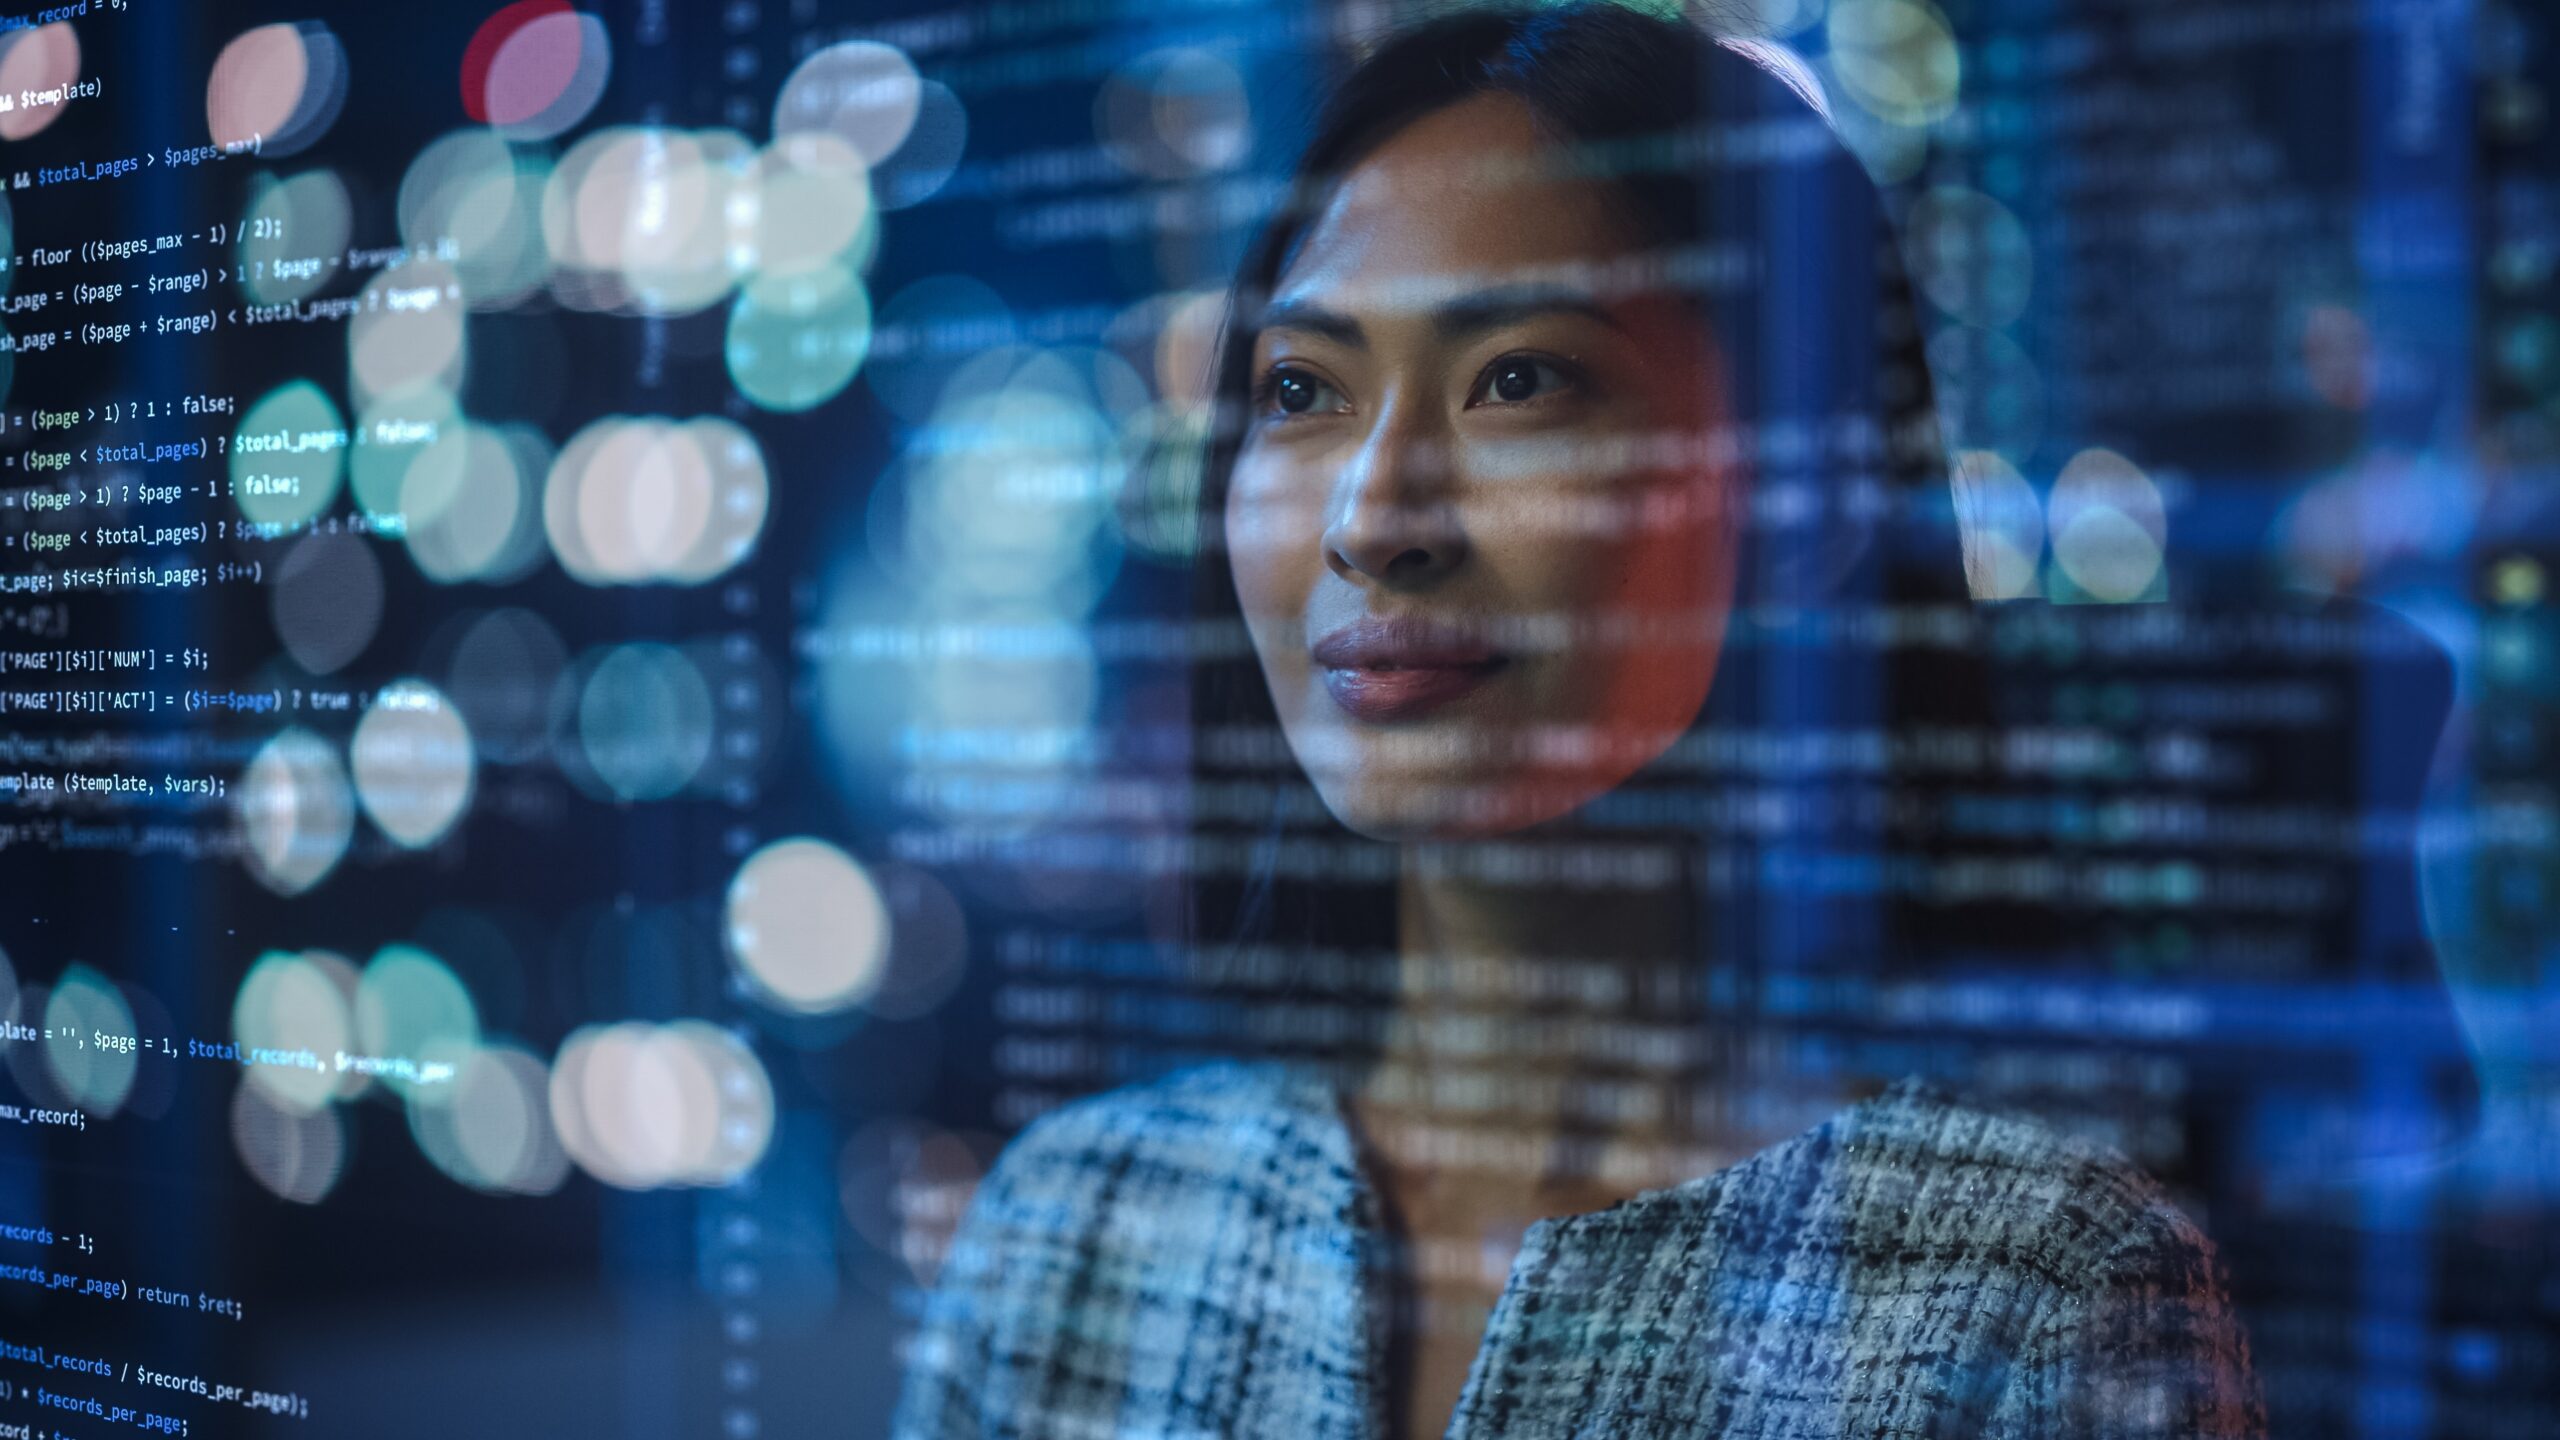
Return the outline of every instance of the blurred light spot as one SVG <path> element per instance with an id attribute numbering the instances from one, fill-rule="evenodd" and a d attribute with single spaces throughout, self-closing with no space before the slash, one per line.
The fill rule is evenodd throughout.
<path id="1" fill-rule="evenodd" d="M 2494 341 L 2498 367 L 2515 384 L 2541 399 L 2560 387 L 2560 324 L 2547 314 L 2535 313 L 2518 316 L 2497 327 Z"/>
<path id="2" fill-rule="evenodd" d="M 297 727 L 281 731 L 256 752 L 233 791 L 244 831 L 247 859 L 257 879 L 282 895 L 300 894 L 322 879 L 344 854 L 353 832 L 355 800 L 335 749 L 314 733 Z"/>
<path id="3" fill-rule="evenodd" d="M 1973 599 L 2003 600 L 2030 594 L 2037 578 L 2045 539 L 2043 510 L 2033 487 L 2004 458 L 1990 451 L 1968 450 L 1956 455 L 1955 482 L 1958 517 L 1962 528 L 1966 575 Z"/>
<path id="4" fill-rule="evenodd" d="M 938 656 L 917 667 L 910 702 L 922 725 L 952 734 L 1003 735 L 1031 765 L 1054 753 L 1061 768 L 1093 717 L 1099 678 L 1090 645 L 1069 639 L 1050 654 L 1000 658 L 977 655 Z M 1030 615 L 989 614 L 988 623 L 1030 620 Z"/>
<path id="5" fill-rule="evenodd" d="M 2161 577 L 2167 539 L 2165 506 L 2157 488 L 2142 470 L 2115 451 L 2093 447 L 2072 456 L 2055 482 L 2048 511 L 2054 558 L 2065 576 L 2090 598 L 2109 603 L 2139 600 L 2150 594 Z"/>
<path id="6" fill-rule="evenodd" d="M 757 221 L 751 265 L 765 278 L 810 272 L 852 252 L 873 220 L 868 170 L 849 145 L 827 133 L 784 136 L 758 155 L 754 192 Z"/>
<path id="7" fill-rule="evenodd" d="M 966 912 L 947 887 L 928 871 L 915 865 L 892 862 L 877 868 L 876 884 L 887 906 L 892 941 L 880 979 L 863 1002 L 866 1011 L 889 1020 L 915 1019 L 934 1011 L 955 992 L 965 974 L 968 949 Z"/>
<path id="8" fill-rule="evenodd" d="M 319 21 L 260 25 L 232 39 L 217 57 L 208 80 L 206 112 L 211 141 L 229 151 L 245 150 L 269 158 L 283 158 L 310 146 L 333 125 L 346 99 L 349 83 L 345 52 L 336 37 Z"/>
<path id="9" fill-rule="evenodd" d="M 360 407 L 374 398 L 397 396 L 426 386 L 450 392 L 459 388 L 463 374 L 465 329 L 459 277 L 452 267 L 434 260 L 415 259 L 380 272 L 363 287 L 361 308 L 349 319 L 348 337 L 353 395 Z"/>
<path id="10" fill-rule="evenodd" d="M 462 488 L 461 468 L 468 462 L 467 426 L 453 391 L 438 383 L 427 383 L 369 401 L 357 415 L 360 439 L 349 460 L 350 492 L 357 505 L 387 533 L 403 535 L 410 525 L 434 522 Z"/>
<path id="11" fill-rule="evenodd" d="M 67 20 L 15 31 L 0 37 L 0 94 L 20 99 L 14 109 L 0 113 L 0 140 L 24 140 L 46 129 L 71 102 L 64 91 L 81 78 L 82 51 L 76 32 Z M 50 92 L 51 98 L 35 99 Z"/>
<path id="12" fill-rule="evenodd" d="M 285 1052 L 309 1051 L 325 1066 L 333 1065 L 334 1055 L 356 1043 L 352 1009 L 355 975 L 341 958 L 326 956 L 337 965 L 324 965 L 319 952 L 309 955 L 271 951 L 260 957 L 245 977 L 233 1005 L 232 1034 L 245 1053 L 253 1048 Z M 289 1065 L 251 1063 L 246 1080 L 276 1106 L 298 1114 L 317 1110 L 342 1093 L 342 1075 L 331 1068 L 312 1070 Z"/>
<path id="13" fill-rule="evenodd" d="M 760 534 L 770 494 L 761 448 L 744 428 L 714 416 L 683 422 L 616 416 L 597 421 L 572 439 L 551 464 L 543 501 L 543 527 L 564 570 L 585 583 L 701 582 L 723 572 L 749 552 Z"/>
<path id="14" fill-rule="evenodd" d="M 350 240 L 353 208 L 344 182 L 334 170 L 308 170 L 279 181 L 264 173 L 254 179 L 239 228 L 237 280 L 244 295 L 254 303 L 272 305 L 294 304 L 323 290 L 339 274 L 338 259 Z"/>
<path id="15" fill-rule="evenodd" d="M 357 1038 L 368 1057 L 412 1062 L 412 1069 L 390 1071 L 380 1078 L 412 1103 L 442 1105 L 452 1098 L 451 1075 L 480 1043 L 478 1012 L 462 983 L 439 958 L 414 945 L 394 944 L 380 949 L 367 964 L 358 982 L 354 1010 Z M 430 1071 L 440 1068 L 445 1078 L 434 1080 Z"/>
<path id="16" fill-rule="evenodd" d="M 729 131 L 688 132 L 659 127 L 607 127 L 581 138 L 561 160 L 544 187 L 541 229 L 555 268 L 552 291 L 567 305 L 580 309 L 669 315 L 692 313 L 724 297 L 753 261 L 760 204 L 756 191 L 756 154 L 744 137 Z"/>
<path id="17" fill-rule="evenodd" d="M 670 442 L 689 447 L 706 465 L 710 481 L 710 514 L 692 544 L 659 569 L 665 579 L 696 585 L 726 572 L 751 552 L 760 536 L 768 509 L 770 488 L 763 450 L 752 434 L 734 422 L 718 417 L 700 417 L 676 427 Z"/>
<path id="18" fill-rule="evenodd" d="M 2310 484 L 2285 507 L 2276 525 L 2282 561 L 2297 586 L 2328 593 L 2351 592 L 2405 559 L 2447 563 L 2475 542 L 2483 499 L 2481 474 L 2476 466 L 2454 464 L 2430 450 L 2413 453 L 2390 446 L 2373 446 L 2360 453 L 2349 468 Z"/>
<path id="19" fill-rule="evenodd" d="M 2345 410 L 2363 410 L 2371 400 L 2374 360 L 2371 333 L 2362 315 L 2346 305 L 2323 304 L 2312 307 L 2304 316 L 2301 344 L 2305 378 L 2326 403 Z"/>
<path id="20" fill-rule="evenodd" d="M 729 317 L 725 343 L 726 365 L 740 393 L 763 409 L 786 412 L 806 411 L 834 397 L 850 382 L 868 352 L 871 324 L 868 297 L 861 281 L 840 265 L 828 264 L 809 271 L 774 277 L 760 276 L 743 286 Z"/>
<path id="21" fill-rule="evenodd" d="M 1241 76 L 1229 62 L 1203 49 L 1178 47 L 1145 55 L 1116 70 L 1104 83 L 1096 103 L 1094 126 L 1106 152 L 1125 169 L 1154 179 L 1171 180 L 1231 169 L 1248 155 L 1252 142 L 1250 109 Z"/>
<path id="22" fill-rule="evenodd" d="M 139 1058 L 128 1043 L 137 1039 L 132 1008 L 115 983 L 86 966 L 73 964 L 54 985 L 44 1011 L 46 1056 L 51 1075 L 71 1104 L 94 1117 L 110 1117 L 121 1108 L 134 1083 Z"/>
<path id="23" fill-rule="evenodd" d="M 692 660 L 679 650 L 650 642 L 610 647 L 594 660 L 577 692 L 577 750 L 598 781 L 615 796 L 628 800 L 655 800 L 676 794 L 692 782 L 710 756 L 714 716 L 709 688 Z"/>
<path id="24" fill-rule="evenodd" d="M 1174 563 L 1187 562 L 1197 553 L 1199 489 L 1211 437 L 1211 412 L 1207 406 L 1182 407 L 1166 404 L 1134 419 L 1127 427 L 1123 449 L 1129 476 L 1114 514 L 1124 540 L 1143 555 Z"/>
<path id="25" fill-rule="evenodd" d="M 424 680 L 404 679 L 383 688 L 358 723 L 350 745 L 350 766 L 359 801 L 377 826 L 394 841 L 408 848 L 424 848 L 442 837 L 464 810 L 473 788 L 474 758 L 472 739 L 458 709 Z"/>
<path id="26" fill-rule="evenodd" d="M 1016 344 L 1020 329 L 1003 299 L 980 279 L 963 274 L 945 274 L 917 280 L 896 293 L 884 304 L 864 382 L 893 411 L 911 423 L 926 420 L 940 401 L 945 385 L 972 359 Z"/>
<path id="27" fill-rule="evenodd" d="M 525 577 L 549 558 L 541 511 L 541 489 L 557 451 L 548 437 L 534 424 L 518 421 L 498 426 L 496 432 L 508 450 L 519 488 L 518 517 L 505 544 L 479 578 L 498 585 Z"/>
<path id="28" fill-rule="evenodd" d="M 1996 329 L 2014 322 L 2025 310 L 2032 290 L 2033 255 L 2026 229 L 2008 207 L 1986 193 L 1962 187 L 1939 186 L 1915 200 L 1905 225 L 1905 247 L 1914 281 L 1947 314 L 1968 323 Z"/>
<path id="29" fill-rule="evenodd" d="M 603 22 L 593 14 L 546 6 L 545 11 L 524 19 L 501 38 L 487 60 L 479 95 L 465 94 L 466 110 L 474 120 L 484 121 L 511 140 L 536 141 L 557 137 L 584 119 L 602 95 L 611 70 L 610 40 Z M 466 48 L 466 85 L 475 68 L 476 49 Z M 483 35 L 495 28 L 506 11 L 483 25 Z"/>
<path id="30" fill-rule="evenodd" d="M 540 615 L 520 607 L 494 610 L 475 621 L 458 642 L 447 676 L 446 690 L 461 711 L 486 760 L 512 765 L 536 758 L 544 751 L 552 696 L 567 661 L 567 651 L 555 631 Z"/>
<path id="31" fill-rule="evenodd" d="M 939 81 L 923 81 L 918 116 L 904 144 L 872 168 L 872 186 L 880 210 L 894 211 L 916 205 L 936 195 L 955 173 L 966 150 L 968 119 L 966 109 L 954 93 Z"/>
<path id="32" fill-rule="evenodd" d="M 229 448 L 228 465 L 231 493 L 245 520 L 273 535 L 303 526 L 322 513 L 334 499 L 340 483 L 348 439 L 343 418 L 328 396 L 310 380 L 293 380 L 277 387 L 253 404 L 243 416 Z"/>
<path id="33" fill-rule="evenodd" d="M 708 527 L 711 508 L 711 482 L 707 459 L 665 421 L 647 420 L 626 424 L 588 468 L 578 493 L 577 524 L 586 550 L 605 579 L 632 583 L 657 577 L 699 542 Z"/>
<path id="34" fill-rule="evenodd" d="M 908 57 L 891 45 L 859 40 L 839 43 L 813 53 L 796 66 L 779 91 L 773 112 L 773 134 L 778 142 L 789 136 L 826 136 L 846 146 L 863 168 L 879 163 L 900 148 L 910 136 L 922 106 L 922 83 Z"/>
<path id="35" fill-rule="evenodd" d="M 271 611 L 278 636 L 295 663 L 315 676 L 332 674 L 356 658 L 371 642 L 383 616 L 384 588 L 380 564 L 364 540 L 346 533 L 315 533 L 299 539 L 275 566 L 271 581 Z"/>
<path id="36" fill-rule="evenodd" d="M 404 540 L 421 572 L 438 583 L 509 579 L 522 572 L 528 548 L 538 553 L 542 542 L 531 485 L 518 464 L 519 450 L 499 431 L 465 422 L 445 430 L 428 450 L 414 459 L 402 482 L 402 503 L 408 519 Z"/>
<path id="37" fill-rule="evenodd" d="M 490 76 L 502 48 L 521 30 L 546 17 L 576 14 L 568 0 L 514 0 L 491 13 L 476 29 L 463 49 L 459 71 L 459 95 L 466 115 L 477 125 L 493 123 L 489 105 Z"/>
<path id="38" fill-rule="evenodd" d="M 245 1169 L 262 1187 L 282 1198 L 302 1204 L 316 1204 L 330 1193 L 343 1172 L 347 1151 L 344 1116 L 333 1106 L 307 1112 L 284 1108 L 248 1078 L 234 1092 L 229 1122 L 234 1146 Z"/>
<path id="39" fill-rule="evenodd" d="M 569 1160 L 552 1125 L 549 1106 L 550 1072 L 539 1058 L 512 1044 L 477 1047 L 458 1066 L 449 1097 L 435 1104 L 410 1103 L 407 1113 L 413 1134 L 432 1163 L 458 1182 L 491 1193 L 537 1195 L 554 1192 L 566 1178 Z"/>
<path id="40" fill-rule="evenodd" d="M 725 919 L 728 951 L 739 972 L 762 999 L 779 1009 L 800 1014 L 830 1013 L 860 1003 L 879 983 L 890 945 L 888 915 L 880 894 L 863 868 L 836 846 L 804 836 L 773 842 L 749 857 L 739 869 L 727 891 Z"/>
<path id="41" fill-rule="evenodd" d="M 2546 575 L 2541 565 L 2530 556 L 2511 556 L 2497 562 L 2490 572 L 2490 594 L 2497 604 L 2508 607 L 2524 607 L 2539 603 L 2546 592 Z"/>
<path id="42" fill-rule="evenodd" d="M 909 577 L 946 596 L 1043 602 L 1079 615 L 1098 599 L 1115 560 L 1105 523 L 1127 473 L 1118 437 L 1094 404 L 1095 388 L 1069 359 L 1050 353 L 1027 362 L 993 394 L 969 395 L 955 382 L 924 441 L 927 451 L 901 472 L 906 488 L 905 550 Z"/>
<path id="43" fill-rule="evenodd" d="M 732 1183 L 757 1164 L 770 1144 L 775 1116 L 771 1083 L 760 1061 L 735 1038 L 701 1021 L 683 1021 L 660 1027 L 637 1022 L 578 1030 L 564 1042 L 552 1072 L 549 1098 L 552 1120 L 571 1159 L 601 1182 L 633 1191 L 679 1185 L 714 1186 Z"/>
<path id="44" fill-rule="evenodd" d="M 1825 0 L 1721 0 L 1713 12 L 1713 27 L 1719 35 L 1778 38 L 1794 34 L 1820 22 L 1823 17 Z"/>
<path id="45" fill-rule="evenodd" d="M 547 276 L 549 259 L 541 231 L 542 198 L 552 169 L 539 151 L 518 151 L 490 130 L 474 128 L 449 133 L 423 148 L 403 176 L 397 200 L 401 238 L 417 255 L 450 261 L 470 307 L 488 309 L 512 305 L 536 289 Z"/>
<path id="46" fill-rule="evenodd" d="M 898 1257 L 919 1281 L 930 1284 L 984 1172 L 985 1163 L 965 1139 L 933 1126 L 901 1117 L 871 1121 L 849 1137 L 838 1157 L 839 1199 L 849 1224 L 860 1237 L 881 1252 Z"/>
<path id="47" fill-rule="evenodd" d="M 1918 178 L 1929 156 L 1929 130 L 1925 125 L 1900 123 L 1880 116 L 1859 104 L 1845 104 L 1829 110 L 1834 132 L 1876 185 L 1883 187 L 1903 186 Z M 1825 88 L 1836 92 L 1837 84 Z"/>
<path id="48" fill-rule="evenodd" d="M 679 167 L 654 176 L 641 199 L 655 208 L 661 196 L 698 196 L 700 214 L 675 220 L 655 220 L 655 243 L 627 248 L 614 278 L 602 288 L 604 292 L 621 291 L 618 307 L 645 314 L 692 314 L 726 297 L 757 263 L 765 208 L 761 156 L 740 133 L 727 130 L 692 131 L 681 146 L 671 147 Z M 869 206 L 865 203 L 854 225 L 858 232 L 868 224 Z"/>
<path id="49" fill-rule="evenodd" d="M 1945 117 L 1954 108 L 1960 80 L 1960 56 L 1947 18 L 1925 0 L 1839 0 L 1832 8 L 1826 27 L 1832 69 L 1850 97 L 1879 118 L 1904 126 L 1927 125 Z"/>
<path id="50" fill-rule="evenodd" d="M 1168 403 L 1185 408 L 1204 406 L 1210 402 L 1217 343 L 1225 318 L 1227 302 L 1223 292 L 1203 291 L 1174 297 L 1153 346 L 1153 376 L 1156 394 Z"/>
<path id="51" fill-rule="evenodd" d="M 2042 433 L 2046 402 L 2043 382 L 2032 359 L 2018 344 L 2000 331 L 1965 325 L 1947 325 L 1930 338 L 1925 354 L 1941 411 L 1951 431 L 1950 442 L 1962 447 L 1997 451 L 2008 457 L 2031 455 Z"/>
<path id="52" fill-rule="evenodd" d="M 591 550 L 583 532 L 583 493 L 587 477 L 609 445 L 630 446 L 639 443 L 629 435 L 636 423 L 627 417 L 607 416 L 592 422 L 570 438 L 553 457 L 545 479 L 543 496 L 544 530 L 555 558 L 568 575 L 589 584 L 613 583 L 615 577 Z"/>

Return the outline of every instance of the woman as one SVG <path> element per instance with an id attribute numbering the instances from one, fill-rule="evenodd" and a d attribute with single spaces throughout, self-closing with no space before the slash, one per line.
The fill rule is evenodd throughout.
<path id="1" fill-rule="evenodd" d="M 1221 428 L 1204 484 L 1203 606 L 1243 621 L 1252 655 L 1196 685 L 1202 764 L 1213 777 L 1276 725 L 1326 817 L 1309 829 L 1283 793 L 1261 843 L 1203 850 L 1193 921 L 1213 968 L 1249 952 L 1332 964 L 1308 997 L 1359 973 L 1400 997 L 1345 1064 L 1213 1064 L 1066 1108 L 1031 1127 L 993 1168 L 956 1240 L 918 1342 L 897 1428 L 901 1436 L 2246 1435 L 2262 1428 L 2244 1349 L 2202 1236 L 2127 1162 L 1907 1082 L 1855 1103 L 1794 1054 L 1782 1087 L 1762 1073 L 1772 1037 L 1741 1026 L 1760 972 L 1875 942 L 1874 910 L 1734 877 L 1736 854 L 1676 849 L 1696 738 L 1720 725 L 1826 726 L 1934 703 L 1908 669 L 1730 639 L 1734 600 L 1903 600 L 1956 567 L 1904 553 L 1913 482 L 1942 471 L 1871 186 L 1831 139 L 1805 86 L 1684 26 L 1604 6 L 1460 15 L 1407 32 L 1361 63 L 1320 118 L 1296 194 L 1246 257 L 1220 365 Z M 1848 455 L 1904 487 L 1819 485 Z M 1664 1061 L 1648 1019 L 1705 1039 Z M 1467 1261 L 1494 1254 L 1495 1294 Z"/>

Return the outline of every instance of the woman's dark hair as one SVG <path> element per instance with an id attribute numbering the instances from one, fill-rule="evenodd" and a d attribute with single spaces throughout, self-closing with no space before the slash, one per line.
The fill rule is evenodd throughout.
<path id="1" fill-rule="evenodd" d="M 1283 953 L 1315 948 L 1375 957 L 1395 948 L 1396 848 L 1362 840 L 1334 821 L 1292 759 L 1244 630 L 1222 531 L 1228 481 L 1247 432 L 1256 316 L 1338 182 L 1388 139 L 1423 116 L 1483 94 L 1522 102 L 1578 173 L 1599 178 L 1649 252 L 1696 303 L 1721 356 L 1726 407 L 1746 445 L 1747 489 L 1789 486 L 1788 510 L 1811 520 L 1782 527 L 1747 524 L 1736 618 L 1753 600 L 1813 604 L 1861 592 L 1868 601 L 1964 597 L 1935 412 L 1900 259 L 1876 189 L 1802 85 L 1692 25 L 1608 4 L 1468 11 L 1397 33 L 1351 70 L 1318 115 L 1285 201 L 1244 253 L 1214 367 L 1214 423 L 1199 493 L 1194 605 L 1204 643 L 1192 684 L 1195 871 L 1189 911 L 1196 958 L 1213 987 L 1241 981 L 1254 998 L 1342 996 L 1342 970 L 1321 986 Z M 1774 652 L 1731 633 L 1699 728 L 1893 713 L 1900 683 L 1874 648 L 1819 662 L 1832 692 L 1808 700 L 1806 658 L 1790 654 L 1786 678 L 1746 674 L 1778 662 Z M 1678 857 L 1673 882 L 1701 888 L 1706 859 L 1681 817 L 1713 782 L 1695 745 L 1674 751 L 1578 814 L 1595 844 L 1633 844 Z M 1716 921 L 1718 950 L 1745 948 L 1730 913 Z M 1902 530 L 1928 537 L 1916 562 Z"/>

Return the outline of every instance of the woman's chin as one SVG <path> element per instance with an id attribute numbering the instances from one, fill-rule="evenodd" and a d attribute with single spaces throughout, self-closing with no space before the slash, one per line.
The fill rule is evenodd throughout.
<path id="1" fill-rule="evenodd" d="M 1332 814 L 1344 827 L 1373 840 L 1401 843 L 1487 839 L 1524 830 L 1567 814 L 1593 798 L 1589 785 L 1575 781 L 1539 782 L 1512 775 L 1454 773 L 1428 776 L 1339 775 L 1319 778 L 1317 789 Z"/>

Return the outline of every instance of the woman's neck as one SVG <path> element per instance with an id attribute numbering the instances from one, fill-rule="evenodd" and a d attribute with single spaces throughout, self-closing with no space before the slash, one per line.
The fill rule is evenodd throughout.
<path id="1" fill-rule="evenodd" d="M 1398 991 L 1385 1043 L 1355 1105 L 1401 1208 L 1411 1220 L 1471 1218 L 1495 1226 L 1600 1205 L 1664 1182 L 1651 1165 L 1677 1134 L 1681 1092 L 1701 1077 L 1630 1048 L 1629 1041 L 1663 1025 L 1695 1034 L 1678 1008 L 1654 1005 L 1666 977 L 1691 977 L 1699 965 L 1690 898 L 1682 887 L 1614 892 L 1494 883 L 1422 865 L 1409 850 L 1399 885 Z"/>

